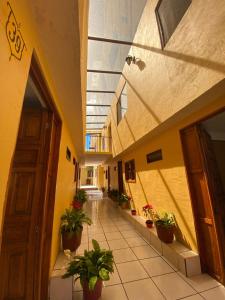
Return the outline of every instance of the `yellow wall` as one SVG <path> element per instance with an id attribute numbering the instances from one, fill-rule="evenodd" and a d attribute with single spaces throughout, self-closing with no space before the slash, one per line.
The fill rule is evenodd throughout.
<path id="1" fill-rule="evenodd" d="M 54 88 L 51 84 L 51 79 L 48 73 L 47 65 L 44 64 L 44 59 L 39 50 L 39 42 L 33 28 L 32 18 L 25 0 L 18 1 L 12 0 L 10 2 L 18 21 L 21 25 L 20 29 L 26 44 L 26 49 L 20 62 L 13 57 L 9 61 L 10 51 L 5 31 L 5 26 L 9 12 L 7 1 L 1 1 L 0 6 L 0 60 L 1 72 L 0 76 L 1 80 L 0 99 L 0 142 L 1 146 L 0 165 L 0 234 L 2 233 L 3 211 L 4 211 L 7 182 L 9 174 L 10 164 L 12 159 L 16 141 L 23 99 L 29 71 L 32 53 L 34 49 L 40 61 L 44 75 L 59 111 L 63 122 L 62 137 L 60 147 L 60 153 L 57 182 L 54 215 L 53 237 L 52 244 L 51 268 L 55 261 L 59 246 L 60 237 L 59 232 L 60 217 L 63 211 L 70 203 L 75 192 L 74 173 L 74 165 L 66 159 L 66 146 L 70 148 L 72 155 L 76 157 L 76 153 L 65 121 L 58 103 L 59 103 Z"/>
<path id="2" fill-rule="evenodd" d="M 180 138 L 180 130 L 190 124 L 206 116 L 222 107 L 225 107 L 225 96 L 210 105 L 206 108 L 199 111 L 186 118 L 181 122 L 155 137 L 149 139 L 142 144 L 136 147 L 128 153 L 121 156 L 123 163 L 131 159 L 135 159 L 136 173 L 136 183 L 127 183 L 124 178 L 126 193 L 132 196 L 136 208 L 142 216 L 142 207 L 147 203 L 151 203 L 156 210 L 170 211 L 174 213 L 180 231 L 177 237 L 182 242 L 190 247 L 191 249 L 196 250 L 197 248 L 195 231 L 191 204 L 186 175 Z M 157 150 L 162 148 L 163 160 L 149 164 L 146 161 L 146 154 Z M 124 163 L 123 170 L 124 172 Z"/>
<path id="3" fill-rule="evenodd" d="M 215 109 L 225 105 L 225 99 L 216 100 L 221 92 L 216 84 L 223 81 L 225 73 L 225 54 L 224 50 L 225 44 L 225 8 L 223 0 L 194 0 L 163 50 L 160 41 L 160 37 L 155 14 L 155 10 L 158 0 L 148 0 L 139 24 L 130 53 L 140 60 L 143 68 L 138 64 L 124 65 L 123 74 L 121 78 L 114 97 L 110 113 L 107 119 L 106 126 L 111 123 L 113 155 L 116 161 L 122 158 L 123 162 L 135 158 L 137 174 L 136 182 L 126 185 L 127 193 L 132 195 L 139 213 L 147 201 L 154 205 L 156 209 L 165 209 L 175 213 L 178 224 L 182 233 L 180 239 L 192 248 L 196 249 L 196 239 L 189 193 L 187 183 L 179 134 L 179 129 Z M 117 124 L 117 102 L 126 81 L 127 83 L 128 109 L 123 119 Z M 146 164 L 146 154 L 161 148 L 163 152 L 163 161 Z M 192 116 L 185 120 L 186 115 Z"/>
<path id="4" fill-rule="evenodd" d="M 126 64 L 123 70 L 123 76 L 117 89 L 113 102 L 111 115 L 108 119 L 112 126 L 113 148 L 114 155 L 118 155 L 134 143 L 194 101 L 201 95 L 224 78 L 225 72 L 225 53 L 224 49 L 225 45 L 225 6 L 223 0 L 197 0 L 193 1 L 164 49 L 161 48 L 160 38 L 155 13 L 155 8 L 158 0 L 148 0 L 139 24 L 134 40 L 136 46 L 132 46 L 130 54 L 142 60 L 143 69 L 140 69 L 138 65 L 131 64 L 130 67 Z M 117 127 L 116 108 L 116 103 L 124 85 L 125 79 L 127 80 L 128 106 L 127 112 Z"/>
<path id="5" fill-rule="evenodd" d="M 97 175 L 98 173 L 97 179 L 98 177 L 97 185 L 100 190 L 103 186 L 104 188 L 104 167 L 100 166 L 98 166 L 97 169 Z"/>

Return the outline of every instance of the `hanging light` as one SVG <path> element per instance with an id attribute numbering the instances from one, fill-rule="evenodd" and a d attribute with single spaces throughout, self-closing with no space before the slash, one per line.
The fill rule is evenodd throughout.
<path id="1" fill-rule="evenodd" d="M 125 60 L 128 65 L 129 65 L 130 67 L 131 63 L 136 64 L 136 60 L 135 56 L 128 55 Z"/>

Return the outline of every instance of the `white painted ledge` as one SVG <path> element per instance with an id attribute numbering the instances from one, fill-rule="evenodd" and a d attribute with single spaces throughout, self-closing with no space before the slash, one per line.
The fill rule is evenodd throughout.
<path id="1" fill-rule="evenodd" d="M 183 245 L 177 241 L 173 241 L 173 243 L 169 244 L 164 243 L 158 238 L 157 233 L 155 228 L 150 229 L 146 227 L 145 220 L 143 217 L 131 215 L 130 210 L 124 210 L 119 207 L 120 214 L 134 226 L 136 231 L 138 231 L 149 243 L 151 245 L 173 265 L 173 266 L 187 277 L 191 277 L 192 276 L 201 274 L 200 258 L 198 253 L 196 253 Z M 116 204 L 112 202 L 112 206 Z"/>

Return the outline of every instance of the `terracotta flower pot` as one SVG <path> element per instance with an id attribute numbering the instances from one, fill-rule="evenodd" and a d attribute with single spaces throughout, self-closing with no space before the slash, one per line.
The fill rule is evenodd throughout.
<path id="1" fill-rule="evenodd" d="M 153 222 L 152 220 L 146 220 L 146 225 L 148 228 L 152 228 L 154 223 Z"/>
<path id="2" fill-rule="evenodd" d="M 83 205 L 83 204 L 76 200 L 73 200 L 72 205 L 74 209 L 82 209 Z"/>
<path id="3" fill-rule="evenodd" d="M 156 226 L 157 234 L 160 240 L 164 242 L 165 243 L 172 243 L 174 238 L 174 228 L 176 227 L 172 226 L 163 226 L 156 223 Z"/>
<path id="4" fill-rule="evenodd" d="M 131 209 L 131 214 L 133 215 L 137 215 L 135 214 L 137 213 L 135 209 L 133 209 L 132 211 Z"/>
<path id="5" fill-rule="evenodd" d="M 86 300 L 97 300 L 101 297 L 102 289 L 102 280 L 99 279 L 96 284 L 94 290 L 89 290 L 88 283 L 87 281 L 84 282 L 83 287 L 83 299 Z"/>
<path id="6" fill-rule="evenodd" d="M 128 202 L 124 202 L 121 204 L 121 208 L 125 209 L 129 209 L 129 203 Z"/>
<path id="7" fill-rule="evenodd" d="M 62 242 L 63 250 L 67 250 L 68 249 L 72 252 L 76 251 L 79 247 L 81 243 L 82 232 L 83 228 L 82 230 L 78 232 L 74 232 L 71 236 L 71 234 L 67 232 L 62 232 Z"/>

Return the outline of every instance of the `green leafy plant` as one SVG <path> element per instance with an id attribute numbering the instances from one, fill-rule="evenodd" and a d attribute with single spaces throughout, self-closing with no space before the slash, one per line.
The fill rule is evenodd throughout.
<path id="1" fill-rule="evenodd" d="M 75 196 L 74 195 L 74 200 L 80 202 L 78 203 L 84 204 L 87 200 L 87 195 L 86 191 L 82 189 L 78 189 Z"/>
<path id="2" fill-rule="evenodd" d="M 162 212 L 160 213 L 154 213 L 154 221 L 156 224 L 157 225 L 165 227 L 170 227 L 175 226 L 175 219 L 173 214 L 172 213 Z"/>
<path id="3" fill-rule="evenodd" d="M 61 220 L 61 232 L 65 232 L 70 233 L 72 234 L 76 232 L 80 232 L 82 230 L 84 222 L 85 223 L 91 226 L 92 221 L 91 220 L 82 210 L 66 209 L 65 213 L 62 215 Z"/>
<path id="4" fill-rule="evenodd" d="M 121 193 L 123 194 L 120 194 L 118 198 L 118 202 L 119 206 L 120 206 L 127 203 L 128 204 L 130 205 L 130 199 L 131 199 L 128 195 Z"/>
<path id="5" fill-rule="evenodd" d="M 110 273 L 113 273 L 113 263 L 114 263 L 112 251 L 108 250 L 101 249 L 97 241 L 92 239 L 93 250 L 89 251 L 85 250 L 84 256 L 75 256 L 71 262 L 70 262 L 66 272 L 62 277 L 65 278 L 76 275 L 76 280 L 80 278 L 81 285 L 83 286 L 85 281 L 87 281 L 90 290 L 93 290 L 96 284 L 99 279 L 105 281 L 109 280 L 110 276 L 109 277 Z"/>

